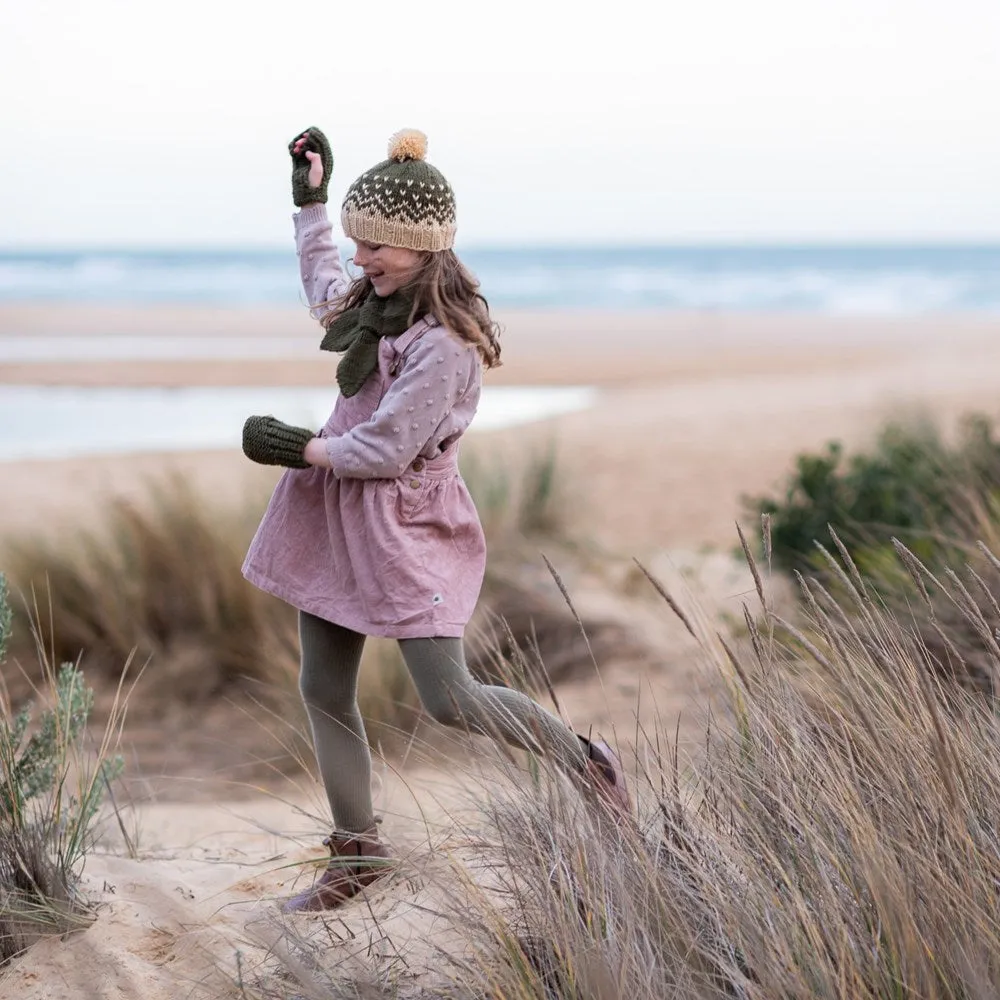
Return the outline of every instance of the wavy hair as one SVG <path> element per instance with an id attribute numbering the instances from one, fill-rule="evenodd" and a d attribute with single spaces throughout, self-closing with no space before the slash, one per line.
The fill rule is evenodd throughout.
<path id="1" fill-rule="evenodd" d="M 491 317 L 487 300 L 479 292 L 480 283 L 451 249 L 442 251 L 421 253 L 421 259 L 401 290 L 413 295 L 414 303 L 410 318 L 411 325 L 418 317 L 429 314 L 463 341 L 476 346 L 485 369 L 501 365 L 500 327 Z M 322 322 L 327 325 L 340 315 L 363 304 L 372 293 L 373 287 L 370 279 L 363 275 L 352 281 L 345 295 L 337 301 L 335 308 Z"/>

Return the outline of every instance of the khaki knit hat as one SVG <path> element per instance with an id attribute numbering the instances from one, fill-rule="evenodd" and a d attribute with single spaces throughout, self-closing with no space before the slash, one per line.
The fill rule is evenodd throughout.
<path id="1" fill-rule="evenodd" d="M 341 217 L 343 230 L 348 237 L 372 243 L 424 251 L 440 251 L 453 247 L 456 229 L 455 193 L 442 174 L 424 160 L 427 147 L 427 136 L 418 130 L 407 129 L 394 134 L 389 141 L 389 157 L 364 173 L 349 187 L 343 203 Z"/>

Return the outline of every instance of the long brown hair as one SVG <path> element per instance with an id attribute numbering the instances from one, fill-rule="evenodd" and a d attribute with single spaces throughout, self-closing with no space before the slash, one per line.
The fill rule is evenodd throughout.
<path id="1" fill-rule="evenodd" d="M 402 290 L 413 295 L 414 303 L 410 319 L 411 324 L 419 317 L 429 314 L 463 341 L 475 345 L 486 369 L 501 365 L 500 327 L 491 317 L 487 300 L 479 292 L 480 283 L 451 249 L 434 252 L 422 252 L 420 261 Z M 353 280 L 346 293 L 332 313 L 323 321 L 327 324 L 343 313 L 364 303 L 372 292 L 372 282 L 367 276 L 362 275 Z"/>

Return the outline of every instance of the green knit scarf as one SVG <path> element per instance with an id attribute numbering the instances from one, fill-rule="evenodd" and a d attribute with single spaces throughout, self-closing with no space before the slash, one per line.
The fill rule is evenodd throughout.
<path id="1" fill-rule="evenodd" d="M 395 336 L 407 331 L 413 304 L 413 297 L 399 290 L 387 297 L 379 297 L 373 291 L 362 304 L 341 314 L 331 322 L 321 343 L 321 349 L 344 354 L 337 367 L 336 378 L 341 392 L 346 398 L 355 395 L 378 365 L 379 340 L 385 336 Z"/>

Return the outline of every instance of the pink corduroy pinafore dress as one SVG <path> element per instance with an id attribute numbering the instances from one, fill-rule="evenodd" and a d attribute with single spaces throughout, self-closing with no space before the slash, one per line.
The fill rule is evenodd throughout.
<path id="1" fill-rule="evenodd" d="M 289 469 L 280 478 L 243 565 L 244 576 L 254 585 L 307 612 L 363 634 L 394 638 L 461 637 L 475 607 L 484 576 L 486 551 L 484 535 L 473 501 L 457 469 L 458 440 L 475 410 L 481 385 L 481 366 L 470 362 L 469 345 L 460 344 L 444 329 L 426 318 L 398 337 L 380 340 L 378 368 L 354 397 L 340 396 L 322 432 L 335 468 Z"/>

